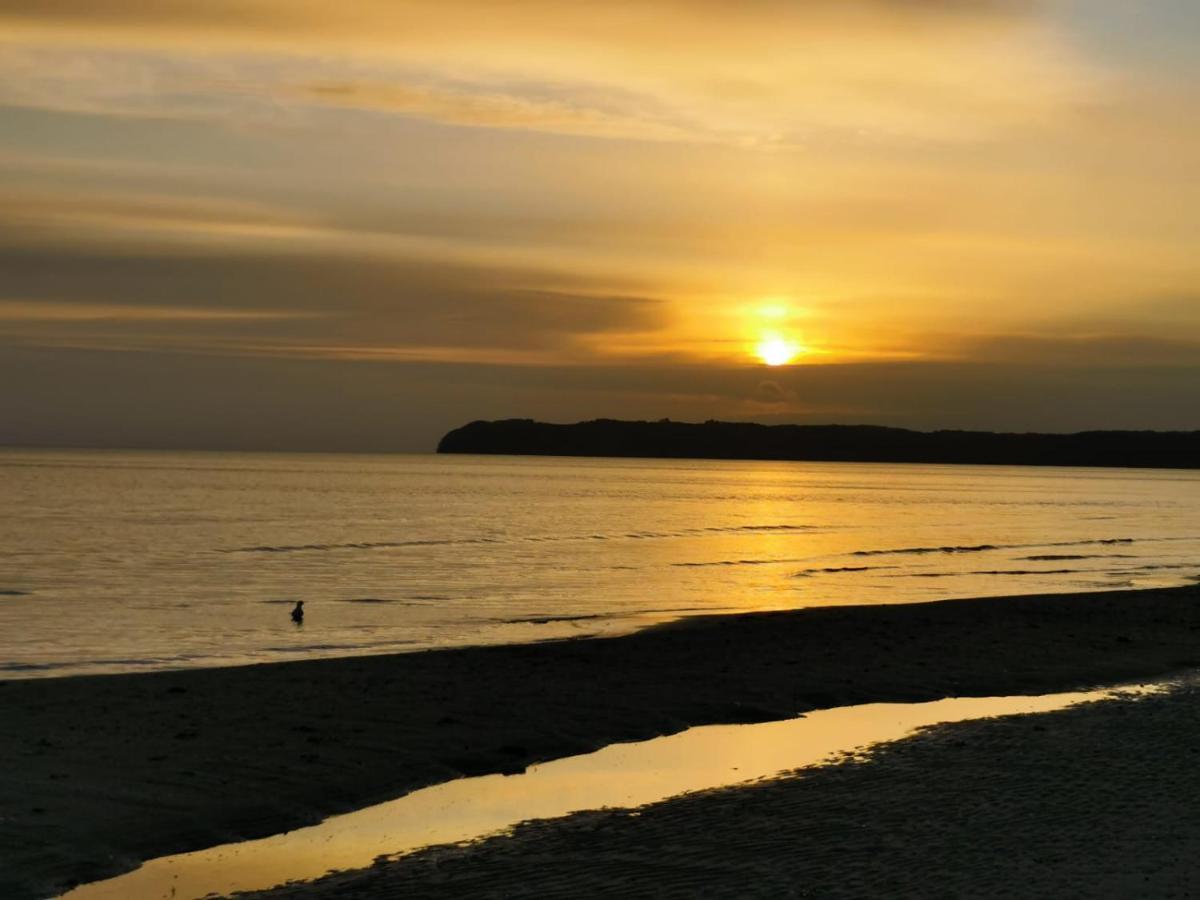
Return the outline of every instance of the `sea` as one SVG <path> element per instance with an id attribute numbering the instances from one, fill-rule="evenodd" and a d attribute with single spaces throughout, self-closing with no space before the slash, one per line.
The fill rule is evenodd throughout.
<path id="1" fill-rule="evenodd" d="M 421 455 L 349 455 L 0 449 L 0 680 L 234 665 L 624 633 L 683 617 L 818 606 L 923 602 L 940 599 L 1175 586 L 1200 580 L 1200 472 L 1173 470 Z M 288 615 L 297 599 L 305 601 L 306 619 L 297 627 Z"/>

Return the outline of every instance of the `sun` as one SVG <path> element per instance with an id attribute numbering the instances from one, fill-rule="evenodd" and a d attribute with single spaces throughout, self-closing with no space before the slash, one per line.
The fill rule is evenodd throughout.
<path id="1" fill-rule="evenodd" d="M 790 362 L 804 350 L 800 345 L 777 335 L 770 335 L 763 338 L 756 348 L 756 353 L 767 366 L 781 366 Z"/>

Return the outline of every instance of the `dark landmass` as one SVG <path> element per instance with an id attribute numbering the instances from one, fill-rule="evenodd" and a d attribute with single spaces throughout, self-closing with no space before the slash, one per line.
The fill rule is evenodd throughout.
<path id="1" fill-rule="evenodd" d="M 699 618 L 619 637 L 173 672 L 0 682 L 0 898 L 20 900 L 131 869 L 144 859 L 283 831 L 463 775 L 519 771 L 533 762 L 581 753 L 618 741 L 640 740 L 697 725 L 783 719 L 811 709 L 878 701 L 924 701 L 943 697 L 1044 693 L 1148 678 L 1200 665 L 1200 585 L 1186 588 L 828 608 Z M 1152 761 L 1158 748 L 1141 746 L 1138 755 Z"/>
<path id="2" fill-rule="evenodd" d="M 1093 431 L 1070 434 L 1004 433 L 947 430 L 926 432 L 870 425 L 769 425 L 713 421 L 698 423 L 598 420 L 569 424 L 542 423 L 524 418 L 490 422 L 476 421 L 447 433 L 438 444 L 438 453 L 618 457 L 788 460 L 859 462 L 1171 468 L 1200 468 L 1200 432 Z"/>

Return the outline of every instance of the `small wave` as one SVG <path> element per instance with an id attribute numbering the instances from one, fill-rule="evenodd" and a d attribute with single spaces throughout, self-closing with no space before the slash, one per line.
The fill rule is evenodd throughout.
<path id="1" fill-rule="evenodd" d="M 1097 559 L 1132 559 L 1137 557 L 1130 554 L 1042 554 L 1019 557 L 1022 561 L 1067 561 Z"/>
<path id="2" fill-rule="evenodd" d="M 1081 569 L 1054 569 L 1052 570 L 987 570 L 973 571 L 968 574 L 975 575 L 997 575 L 1012 576 L 1045 575 L 1074 574 L 1090 571 Z"/>
<path id="3" fill-rule="evenodd" d="M 727 607 L 719 606 L 692 606 L 688 607 L 656 608 L 637 611 L 635 615 L 639 616 L 662 613 L 687 612 L 693 612 L 718 613 L 722 611 L 735 610 L 741 609 L 741 607 L 731 606 Z"/>
<path id="4" fill-rule="evenodd" d="M 849 555 L 858 556 L 897 555 L 905 554 L 960 553 L 982 552 L 1001 549 L 1001 546 L 988 544 L 982 545 L 960 546 L 922 547 L 876 550 L 862 550 L 854 551 Z"/>
<path id="5" fill-rule="evenodd" d="M 804 532 L 818 530 L 818 526 L 781 524 L 750 524 L 731 526 L 712 526 L 682 529 L 669 532 L 635 532 L 624 534 L 623 537 L 635 539 L 669 538 L 718 533 L 740 533 L 744 534 L 761 533 Z M 571 538 L 562 538 L 542 538 L 542 540 L 571 540 Z M 601 537 L 593 534 L 593 538 Z"/>
<path id="6" fill-rule="evenodd" d="M 169 657 L 129 658 L 101 658 L 93 660 L 36 663 L 32 662 L 14 662 L 0 663 L 0 671 L 18 672 L 53 671 L 63 669 L 102 669 L 114 667 L 126 667 L 133 668 L 153 666 L 192 660 L 197 657 L 187 655 Z"/>
<path id="7" fill-rule="evenodd" d="M 222 549 L 217 552 L 230 553 L 284 553 L 314 551 L 331 551 L 353 549 L 376 549 L 408 547 L 503 543 L 499 539 L 487 538 L 466 538 L 462 539 L 435 539 L 404 541 L 353 542 L 343 543 L 319 543 L 300 545 L 259 546 Z"/>
<path id="8" fill-rule="evenodd" d="M 871 571 L 883 569 L 893 569 L 898 567 L 893 565 L 877 566 L 865 566 L 850 566 L 836 567 L 814 568 L 804 569 L 794 573 L 793 577 L 808 577 L 815 574 L 828 574 Z"/>
<path id="9" fill-rule="evenodd" d="M 7 663 L 0 663 L 0 671 L 13 672 L 50 671 L 52 670 L 66 668 L 73 666 L 73 663 L 30 663 L 11 662 Z"/>
<path id="10" fill-rule="evenodd" d="M 596 613 L 592 614 L 534 616 L 499 620 L 502 624 L 545 624 L 557 622 L 588 621 L 611 619 L 618 619 L 626 614 L 618 613 Z M 688 607 L 653 608 L 635 611 L 632 616 L 636 618 L 668 613 L 680 613 L 699 612 L 716 614 L 723 610 L 735 609 L 735 607 L 688 606 Z"/>
<path id="11" fill-rule="evenodd" d="M 1091 570 L 1071 569 L 1056 569 L 1054 570 L 980 570 L 965 572 L 915 572 L 885 575 L 880 577 L 893 578 L 923 578 L 928 579 L 961 577 L 969 575 L 1010 576 L 1045 575 L 1074 574 L 1087 572 Z"/>
<path id="12" fill-rule="evenodd" d="M 1103 556 L 1091 555 L 1069 554 L 1047 554 L 1043 555 L 1033 555 L 1020 557 L 1021 560 L 1028 561 L 1057 561 L 1082 560 L 1100 558 L 1104 558 Z"/>
<path id="13" fill-rule="evenodd" d="M 336 644 L 332 643 L 324 644 L 300 644 L 289 646 L 269 646 L 262 648 L 265 652 L 290 653 L 320 651 L 362 650 L 372 648 L 408 645 L 417 642 L 401 640 L 395 641 L 390 640 L 382 642 L 354 643 Z"/>
<path id="14" fill-rule="evenodd" d="M 928 547 L 917 547 L 876 550 L 861 550 L 853 551 L 848 555 L 863 556 L 944 553 L 946 554 L 983 552 L 1006 549 L 1035 549 L 1039 547 L 1063 547 L 1097 545 L 1131 544 L 1138 540 L 1133 538 L 1111 538 L 1031 544 L 992 544 Z"/>
<path id="15" fill-rule="evenodd" d="M 30 596 L 33 592 L 14 589 L 4 589 L 0 591 L 0 596 L 14 597 L 21 596 Z"/>
<path id="16" fill-rule="evenodd" d="M 558 622 L 567 622 L 593 620 L 611 618 L 611 614 L 581 614 L 579 615 L 555 615 L 537 616 L 499 620 L 504 624 L 546 624 Z"/>
<path id="17" fill-rule="evenodd" d="M 818 526 L 808 525 L 780 524 L 748 524 L 750 525 L 727 526 L 713 526 L 686 530 L 687 533 L 710 532 L 728 533 L 733 532 L 776 532 L 809 531 L 819 528 Z"/>
<path id="18" fill-rule="evenodd" d="M 1200 567 L 1200 563 L 1194 562 L 1192 563 L 1182 563 L 1170 564 L 1166 563 L 1158 564 L 1150 564 L 1132 567 L 1129 571 L 1146 571 L 1167 570 L 1194 569 Z"/>
<path id="19" fill-rule="evenodd" d="M 422 539 L 398 541 L 373 541 L 299 544 L 295 545 L 265 545 L 229 548 L 219 548 L 218 553 L 279 553 L 389 549 L 410 547 L 503 544 L 519 541 L 533 543 L 616 540 L 621 538 L 639 540 L 685 537 L 709 533 L 760 533 L 801 532 L 818 530 L 819 526 L 784 524 L 749 524 L 747 525 L 697 527 L 668 532 L 644 531 L 615 534 L 595 533 L 583 535 L 531 535 L 510 539 L 481 537 L 473 538 Z"/>
<path id="20" fill-rule="evenodd" d="M 381 604 L 402 603 L 403 601 L 393 598 L 382 598 L 365 597 L 361 598 L 351 598 L 339 599 L 335 602 L 361 604 Z"/>
<path id="21" fill-rule="evenodd" d="M 803 560 L 797 559 L 742 559 L 740 560 L 728 560 L 693 562 L 683 562 L 671 563 L 671 567 L 707 567 L 750 566 L 797 563 Z"/>

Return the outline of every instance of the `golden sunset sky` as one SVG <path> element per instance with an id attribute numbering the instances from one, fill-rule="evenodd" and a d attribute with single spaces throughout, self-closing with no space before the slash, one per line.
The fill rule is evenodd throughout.
<path id="1" fill-rule="evenodd" d="M 474 418 L 707 418 L 1061 431 L 1088 428 L 1200 428 L 1200 3 L 1181 0 L 610 0 L 600 3 L 485 0 L 0 0 L 0 443 L 382 450 L 431 448 L 442 431 Z"/>

